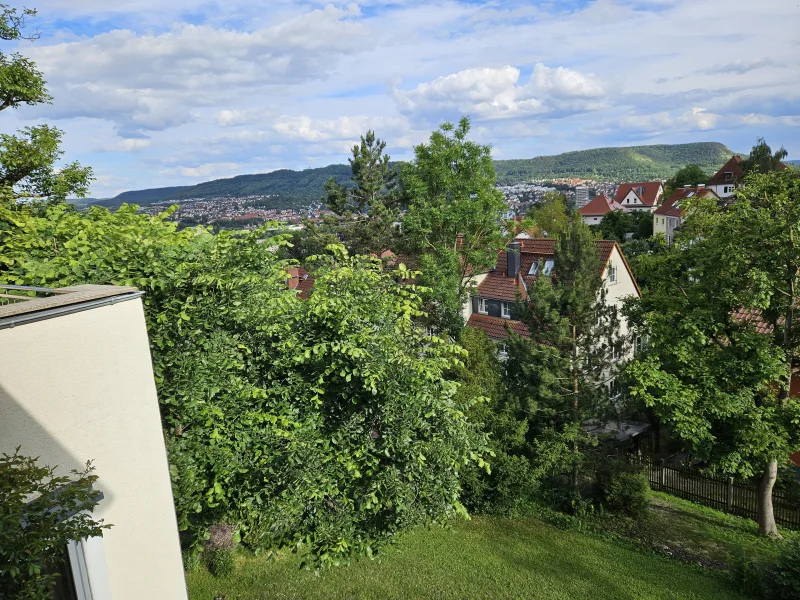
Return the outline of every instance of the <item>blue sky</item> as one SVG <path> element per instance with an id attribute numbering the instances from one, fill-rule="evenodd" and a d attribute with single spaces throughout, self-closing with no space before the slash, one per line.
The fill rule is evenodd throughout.
<path id="1" fill-rule="evenodd" d="M 16 49 L 35 60 L 49 83 L 54 105 L 3 112 L 4 131 L 44 121 L 65 130 L 65 158 L 93 166 L 97 178 L 91 195 L 104 198 L 129 189 L 186 184 L 239 174 L 344 162 L 352 145 L 366 129 L 374 129 L 394 158 L 403 159 L 442 122 L 470 115 L 475 139 L 492 145 L 496 158 L 523 158 L 602 146 L 717 140 L 738 151 L 749 149 L 761 135 L 774 147 L 785 145 L 792 159 L 800 157 L 800 6 L 786 0 L 645 0 L 507 1 L 409 0 L 348 2 L 224 0 L 38 0 L 34 26 L 43 34 L 37 42 L 21 42 Z"/>

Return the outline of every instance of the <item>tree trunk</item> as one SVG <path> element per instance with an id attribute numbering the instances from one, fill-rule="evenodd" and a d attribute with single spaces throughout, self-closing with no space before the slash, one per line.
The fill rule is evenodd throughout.
<path id="1" fill-rule="evenodd" d="M 779 539 L 782 537 L 779 533 L 776 526 L 773 508 L 772 492 L 777 476 L 777 460 L 771 460 L 766 466 L 760 482 L 758 493 L 758 521 L 760 534 L 775 539 Z"/>
<path id="2" fill-rule="evenodd" d="M 576 423 L 580 426 L 579 395 L 579 368 L 578 363 L 577 332 L 575 324 L 572 327 L 572 376 L 573 397 L 572 406 Z M 573 472 L 573 489 L 577 492 L 579 488 L 579 470 L 576 462 Z M 577 435 L 573 443 L 573 449 L 576 459 L 579 451 Z"/>

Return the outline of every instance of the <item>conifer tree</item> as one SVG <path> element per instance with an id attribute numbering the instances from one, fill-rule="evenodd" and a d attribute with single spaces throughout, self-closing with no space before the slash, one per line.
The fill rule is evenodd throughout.
<path id="1" fill-rule="evenodd" d="M 574 488 L 579 486 L 579 468 L 584 460 L 583 450 L 592 443 L 586 427 L 591 421 L 604 422 L 616 411 L 612 400 L 616 393 L 614 359 L 624 354 L 625 342 L 619 335 L 619 319 L 616 308 L 606 302 L 606 291 L 601 275 L 603 269 L 594 240 L 587 226 L 577 216 L 572 216 L 566 228 L 556 240 L 554 266 L 550 276 L 541 274 L 529 288 L 522 309 L 522 321 L 529 327 L 530 339 L 512 335 L 507 366 L 510 390 L 529 423 L 528 435 L 536 461 L 549 463 L 551 472 L 571 473 Z"/>

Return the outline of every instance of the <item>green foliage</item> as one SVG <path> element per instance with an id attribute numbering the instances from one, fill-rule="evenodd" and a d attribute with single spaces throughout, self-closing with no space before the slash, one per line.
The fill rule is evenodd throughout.
<path id="1" fill-rule="evenodd" d="M 474 423 L 489 435 L 490 471 L 474 465 L 462 473 L 462 501 L 470 512 L 501 514 L 521 514 L 533 500 L 538 486 L 538 479 L 531 466 L 527 451 L 526 435 L 527 422 L 517 416 L 515 408 L 507 401 L 504 378 L 504 368 L 497 355 L 497 346 L 480 330 L 465 327 L 461 335 L 460 343 L 469 355 L 457 371 L 460 386 L 456 397 L 466 401 L 471 398 L 484 397 L 483 401 L 473 405 L 467 416 Z"/>
<path id="2" fill-rule="evenodd" d="M 688 164 L 680 169 L 671 177 L 665 183 L 664 197 L 669 198 L 676 190 L 685 186 L 690 186 L 694 187 L 700 184 L 705 184 L 709 178 L 708 172 L 702 167 L 696 164 Z"/>
<path id="3" fill-rule="evenodd" d="M 0 203 L 12 204 L 20 199 L 56 202 L 64 200 L 69 195 L 86 196 L 92 177 L 91 170 L 74 162 L 64 165 L 59 163 L 63 153 L 60 148 L 62 131 L 44 124 L 25 128 L 15 134 L 0 134 Z M 48 103 L 51 99 L 47 92 L 42 74 L 37 70 L 34 63 L 18 54 L 8 55 L 0 52 L 0 111 L 10 108 L 16 108 L 23 104 L 30 105 Z M 39 34 L 27 37 L 23 34 L 26 18 L 36 15 L 36 11 L 25 9 L 20 12 L 0 3 L 0 40 L 35 39 Z"/>
<path id="4" fill-rule="evenodd" d="M 235 551 L 229 548 L 220 548 L 203 552 L 209 572 L 216 577 L 229 577 L 236 571 Z"/>
<path id="5" fill-rule="evenodd" d="M 386 143 L 376 138 L 373 131 L 368 131 L 361 139 L 361 143 L 352 148 L 353 158 L 349 159 L 352 172 L 352 181 L 344 185 L 331 178 L 324 186 L 326 195 L 323 199 L 326 207 L 334 213 L 336 217 L 326 216 L 321 225 L 306 221 L 304 231 L 298 236 L 299 255 L 309 256 L 309 248 L 335 238 L 341 241 L 351 254 L 379 253 L 392 246 L 394 224 L 399 218 L 398 204 L 397 171 L 389 164 L 390 157 L 383 153 Z"/>
<path id="6" fill-rule="evenodd" d="M 558 192 L 550 191 L 545 194 L 542 200 L 538 205 L 534 206 L 528 211 L 528 215 L 539 228 L 547 237 L 555 237 L 561 233 L 567 226 L 569 221 L 566 199 L 564 195 Z"/>
<path id="7" fill-rule="evenodd" d="M 56 287 L 81 283 L 134 285 L 142 289 L 180 528 L 186 545 L 201 545 L 209 525 L 222 522 L 239 524 L 243 541 L 253 548 L 309 548 L 320 565 L 339 563 L 356 554 L 370 555 L 410 525 L 444 520 L 464 512 L 458 499 L 460 470 L 481 458 L 484 439 L 464 417 L 470 401 L 454 398 L 457 385 L 445 377 L 462 355 L 457 345 L 425 335 L 414 323 L 422 314 L 418 288 L 394 282 L 412 275 L 384 272 L 379 260 L 351 258 L 338 247 L 316 261 L 315 290 L 306 302 L 285 287 L 289 265 L 272 250 L 286 242 L 284 236 L 268 237 L 261 231 L 240 235 L 224 232 L 214 235 L 203 229 L 178 231 L 166 214 L 148 218 L 127 205 L 112 214 L 98 206 L 83 214 L 59 204 L 41 210 L 0 208 L 0 280 Z"/>
<path id="8" fill-rule="evenodd" d="M 90 513 L 98 503 L 97 494 L 92 485 L 98 480 L 89 462 L 83 471 L 72 470 L 70 476 L 56 476 L 53 468 L 37 465 L 37 459 L 21 455 L 18 447 L 13 455 L 4 454 L 0 455 L 0 598 L 20 598 L 46 600 L 51 598 L 63 552 L 68 542 L 102 535 L 102 530 L 111 527 L 91 518 Z"/>
<path id="9" fill-rule="evenodd" d="M 608 181 L 643 181 L 670 178 L 684 165 L 695 164 L 708 172 L 715 171 L 730 158 L 732 151 L 722 144 L 710 142 L 685 144 L 640 146 L 621 148 L 602 148 L 566 153 L 553 156 L 543 156 L 532 159 L 495 161 L 499 183 L 506 185 L 534 180 L 574 177 Z"/>
<path id="10" fill-rule="evenodd" d="M 551 277 L 541 276 L 530 286 L 521 319 L 529 327 L 530 339 L 512 335 L 507 368 L 510 392 L 529 423 L 528 437 L 535 463 L 547 474 L 575 473 L 584 460 L 583 450 L 594 442 L 580 427 L 587 419 L 604 419 L 612 410 L 609 400 L 609 385 L 613 375 L 611 360 L 613 347 L 622 352 L 625 341 L 619 338 L 616 310 L 605 302 L 605 289 L 600 277 L 601 267 L 595 243 L 588 229 L 577 217 L 573 217 L 567 230 L 558 238 L 555 248 L 555 263 Z"/>
<path id="11" fill-rule="evenodd" d="M 497 252 L 502 248 L 501 219 L 507 207 L 502 194 L 494 186 L 496 177 L 491 158 L 491 148 L 466 139 L 470 130 L 469 120 L 463 117 L 457 126 L 447 123 L 431 134 L 429 143 L 415 146 L 415 162 L 404 167 L 400 177 L 409 208 L 402 219 L 402 249 L 411 255 L 423 256 L 420 262 L 423 274 L 421 282 L 431 289 L 425 303 L 435 311 L 431 319 L 436 327 L 456 338 L 463 324 L 461 309 L 469 291 L 464 275 L 495 265 Z"/>
<path id="12" fill-rule="evenodd" d="M 646 358 L 631 365 L 635 394 L 656 412 L 698 456 L 715 462 L 723 471 L 748 477 L 760 472 L 764 461 L 775 457 L 782 462 L 799 441 L 796 423 L 800 409 L 796 400 L 786 398 L 789 368 L 799 341 L 792 315 L 797 296 L 793 274 L 800 268 L 800 253 L 793 230 L 800 219 L 800 184 L 796 176 L 784 172 L 750 177 L 733 204 L 721 212 L 713 201 L 698 199 L 691 204 L 684 235 L 692 240 L 672 251 L 650 257 L 648 291 L 641 301 L 634 303 L 633 320 L 648 324 L 651 350 Z M 757 319 L 734 316 L 741 310 L 760 318 L 772 328 L 774 336 L 757 331 Z M 779 395 L 775 383 L 785 391 Z"/>
<path id="13" fill-rule="evenodd" d="M 759 173 L 764 174 L 780 170 L 781 168 L 781 162 L 789 153 L 782 147 L 773 153 L 763 138 L 759 138 L 757 143 L 752 149 L 750 154 L 742 163 L 742 169 L 745 175 L 752 173 Z"/>
<path id="14" fill-rule="evenodd" d="M 651 502 L 651 491 L 647 477 L 643 472 L 630 469 L 614 469 L 607 466 L 596 474 L 596 478 L 601 502 L 608 509 L 635 518 L 640 518 L 646 515 Z"/>
<path id="15" fill-rule="evenodd" d="M 735 554 L 731 560 L 731 576 L 734 583 L 741 591 L 752 597 L 767 600 L 794 600 L 800 596 L 800 541 L 792 540 L 786 544 L 777 559 L 760 559 L 743 552 Z"/>
<path id="16" fill-rule="evenodd" d="M 647 211 L 635 211 L 626 213 L 622 211 L 609 211 L 603 217 L 600 223 L 596 227 L 600 234 L 600 238 L 604 240 L 612 240 L 622 243 L 626 241 L 626 234 L 631 233 L 633 235 L 632 239 L 647 239 L 653 236 L 653 216 L 651 212 Z"/>

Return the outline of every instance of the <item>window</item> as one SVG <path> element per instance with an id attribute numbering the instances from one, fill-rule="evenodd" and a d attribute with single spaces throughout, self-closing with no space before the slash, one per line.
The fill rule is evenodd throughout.
<path id="1" fill-rule="evenodd" d="M 609 283 L 614 284 L 617 282 L 617 267 L 612 265 L 609 265 L 608 272 L 608 279 Z"/>
<path id="2" fill-rule="evenodd" d="M 548 276 L 550 275 L 553 269 L 554 265 L 554 259 L 549 259 L 545 261 L 544 266 L 542 273 L 543 275 Z"/>
<path id="3" fill-rule="evenodd" d="M 507 343 L 503 342 L 498 344 L 498 355 L 501 360 L 503 360 L 507 359 L 508 355 L 508 347 Z"/>
<path id="4" fill-rule="evenodd" d="M 613 343 L 611 345 L 611 360 L 613 361 L 617 361 L 620 357 L 620 351 L 617 345 Z"/>
<path id="5" fill-rule="evenodd" d="M 485 298 L 479 298 L 478 303 L 478 312 L 482 314 L 488 314 L 488 310 L 487 301 Z"/>
<path id="6" fill-rule="evenodd" d="M 612 379 L 610 383 L 609 388 L 609 393 L 612 399 L 617 398 L 620 394 L 620 387 L 616 379 Z"/>
<path id="7" fill-rule="evenodd" d="M 531 266 L 529 271 L 529 275 L 534 276 L 537 274 L 539 266 L 539 262 L 538 261 L 534 261 Z"/>
<path id="8" fill-rule="evenodd" d="M 501 305 L 501 314 L 503 318 L 510 319 L 511 317 L 511 303 L 509 302 L 502 302 Z"/>

